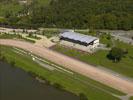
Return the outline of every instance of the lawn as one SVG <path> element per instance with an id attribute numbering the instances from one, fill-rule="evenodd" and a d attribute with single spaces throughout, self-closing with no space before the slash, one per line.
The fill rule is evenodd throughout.
<path id="1" fill-rule="evenodd" d="M 27 36 L 26 37 L 38 40 L 42 39 L 36 35 L 30 35 L 32 36 L 29 35 Z"/>
<path id="2" fill-rule="evenodd" d="M 133 97 L 131 97 L 130 100 L 133 100 Z"/>
<path id="3" fill-rule="evenodd" d="M 3 33 L 1 34 L 0 35 L 0 39 L 15 39 L 24 40 L 28 42 L 35 43 L 35 41 L 33 40 L 22 37 L 22 35 L 18 34 L 11 34 Z"/>
<path id="4" fill-rule="evenodd" d="M 115 45 L 118 47 L 123 48 L 128 50 L 128 54 L 120 61 L 121 62 L 115 63 L 107 58 L 107 55 L 109 51 L 107 51 L 101 50 L 93 54 L 89 54 L 73 49 L 65 47 L 60 45 L 55 45 L 57 46 L 53 47 L 53 51 L 54 50 L 58 52 L 62 53 L 69 56 L 80 60 L 89 64 L 91 64 L 97 66 L 97 67 L 100 66 L 110 69 L 116 72 L 129 77 L 133 78 L 133 46 L 117 41 L 115 41 Z"/>
<path id="5" fill-rule="evenodd" d="M 14 49 L 11 47 L 1 46 L 2 47 L 0 49 L 2 57 L 4 55 L 6 58 L 8 62 L 15 61 L 15 66 L 16 66 L 28 72 L 32 72 L 37 74 L 37 75 L 42 77 L 48 80 L 51 84 L 56 83 L 60 84 L 66 90 L 78 95 L 80 93 L 82 93 L 86 95 L 89 100 L 99 100 L 99 97 L 102 100 L 120 100 L 112 95 L 113 94 L 120 95 L 124 95 L 124 93 L 121 93 L 121 92 L 109 87 L 104 85 L 100 83 L 85 77 L 80 75 L 76 73 L 73 75 L 68 74 L 70 73 L 64 73 L 54 70 L 55 71 L 50 71 L 41 67 L 41 66 L 32 60 L 30 56 L 26 55 L 21 55 L 14 52 L 13 53 Z"/>
<path id="6" fill-rule="evenodd" d="M 48 38 L 50 38 L 54 36 L 59 35 L 60 31 L 57 29 L 52 29 L 47 28 L 43 29 L 43 31 L 41 33 L 41 35 L 43 35 L 47 37 Z"/>
<path id="7" fill-rule="evenodd" d="M 39 4 L 45 6 L 43 5 L 47 6 L 50 2 L 52 0 L 38 0 Z"/>

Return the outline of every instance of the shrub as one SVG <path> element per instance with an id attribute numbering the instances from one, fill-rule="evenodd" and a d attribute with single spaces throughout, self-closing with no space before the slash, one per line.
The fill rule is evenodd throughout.
<path id="1" fill-rule="evenodd" d="M 81 93 L 79 94 L 80 100 L 88 100 L 87 96 L 85 94 Z"/>
<path id="2" fill-rule="evenodd" d="M 10 64 L 13 66 L 15 66 L 15 61 L 11 61 Z"/>
<path id="3" fill-rule="evenodd" d="M 113 48 L 112 48 L 107 56 L 109 59 L 115 61 L 113 62 L 118 62 L 123 58 L 121 57 L 125 57 L 123 56 L 129 52 L 127 51 L 124 52 L 124 50 L 120 48 L 115 47 Z"/>
<path id="4" fill-rule="evenodd" d="M 1 56 L 0 59 L 2 61 L 7 61 L 5 56 Z"/>
<path id="5" fill-rule="evenodd" d="M 60 84 L 56 83 L 54 83 L 53 86 L 58 89 L 61 89 L 62 91 L 63 88 Z"/>

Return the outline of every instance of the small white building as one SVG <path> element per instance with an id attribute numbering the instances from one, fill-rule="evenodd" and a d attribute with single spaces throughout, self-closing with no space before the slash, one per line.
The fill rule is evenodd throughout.
<path id="1" fill-rule="evenodd" d="M 99 44 L 99 38 L 91 36 L 78 33 L 74 32 L 67 31 L 69 32 L 64 32 L 60 34 L 60 44 L 74 48 L 78 49 L 83 51 L 90 52 L 94 51 L 95 47 L 96 49 Z"/>
<path id="2" fill-rule="evenodd" d="M 29 2 L 26 0 L 20 0 L 19 3 L 22 4 L 27 4 Z"/>

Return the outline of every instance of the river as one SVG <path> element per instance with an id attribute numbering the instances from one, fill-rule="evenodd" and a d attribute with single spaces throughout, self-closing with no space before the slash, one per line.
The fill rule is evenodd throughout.
<path id="1" fill-rule="evenodd" d="M 70 93 L 63 91 L 57 89 L 51 86 L 44 84 L 43 84 L 39 82 L 24 71 L 18 68 L 12 67 L 8 64 L 6 63 L 0 62 L 0 100 L 79 100 L 79 97 L 76 96 Z"/>

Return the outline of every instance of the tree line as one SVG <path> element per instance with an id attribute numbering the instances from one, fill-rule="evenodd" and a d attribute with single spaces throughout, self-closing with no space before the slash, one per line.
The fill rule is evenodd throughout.
<path id="1" fill-rule="evenodd" d="M 132 3 L 133 5 L 133 0 L 51 0 L 50 4 L 45 6 L 39 4 L 38 0 L 34 0 L 33 2 L 27 5 L 23 5 L 23 9 L 14 15 L 11 14 L 13 13 L 7 12 L 9 13 L 5 14 L 4 19 L 1 19 L 0 17 L 0 24 L 3 25 L 27 27 L 36 27 L 34 28 L 41 27 L 50 27 L 69 28 L 78 28 L 85 29 L 83 28 L 102 29 L 112 29 L 112 30 L 116 29 L 129 30 L 133 29 L 133 8 Z"/>

